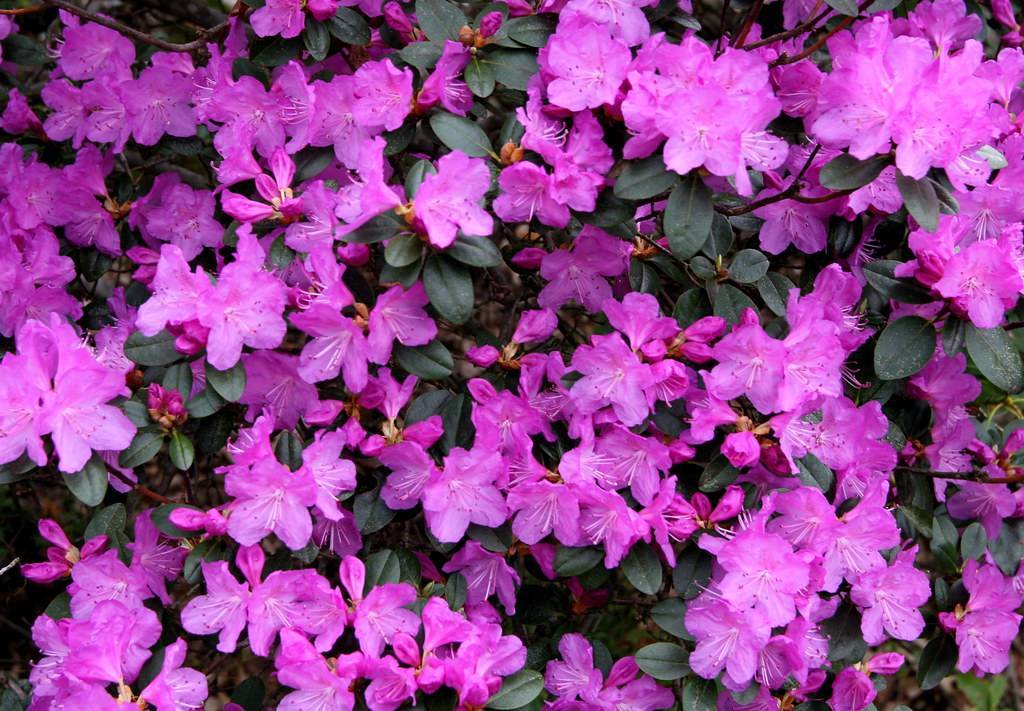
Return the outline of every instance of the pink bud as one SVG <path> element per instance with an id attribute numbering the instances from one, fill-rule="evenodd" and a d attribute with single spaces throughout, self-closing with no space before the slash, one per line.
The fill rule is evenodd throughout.
<path id="1" fill-rule="evenodd" d="M 743 510 L 744 492 L 741 487 L 734 485 L 729 485 L 722 498 L 715 507 L 708 520 L 718 523 L 734 518 Z"/>
<path id="2" fill-rule="evenodd" d="M 501 27 L 503 22 L 503 17 L 501 12 L 493 11 L 488 13 L 480 20 L 479 27 L 479 35 L 484 38 L 489 38 L 496 34 Z"/>
<path id="3" fill-rule="evenodd" d="M 56 581 L 69 574 L 69 567 L 66 563 L 62 565 L 58 563 L 48 562 L 38 563 L 25 564 L 20 567 L 22 575 L 27 579 L 38 584 L 48 584 Z"/>
<path id="4" fill-rule="evenodd" d="M 72 548 L 72 544 L 58 523 L 51 519 L 41 519 L 38 525 L 38 529 L 40 534 L 44 539 L 66 551 Z"/>
<path id="5" fill-rule="evenodd" d="M 734 432 L 727 435 L 722 446 L 722 452 L 733 467 L 740 468 L 745 468 L 753 465 L 758 461 L 760 453 L 760 445 L 752 432 Z"/>
<path id="6" fill-rule="evenodd" d="M 500 353 L 496 347 L 488 345 L 478 346 L 469 348 L 466 352 L 466 357 L 470 362 L 479 367 L 487 368 L 498 360 Z"/>
<path id="7" fill-rule="evenodd" d="M 533 247 L 528 247 L 521 250 L 514 255 L 511 260 L 514 265 L 523 269 L 538 269 L 544 257 L 548 254 L 544 249 Z"/>
<path id="8" fill-rule="evenodd" d="M 557 327 L 557 315 L 550 309 L 524 311 L 521 315 L 519 323 L 512 337 L 513 342 L 521 344 L 546 341 Z"/>
<path id="9" fill-rule="evenodd" d="M 421 659 L 420 650 L 415 640 L 406 633 L 400 632 L 392 636 L 391 643 L 396 658 L 404 664 L 414 667 L 419 666 Z"/>
<path id="10" fill-rule="evenodd" d="M 874 656 L 867 663 L 867 668 L 869 672 L 878 674 L 889 675 L 895 674 L 901 667 L 904 662 L 904 656 L 899 653 L 886 653 Z"/>

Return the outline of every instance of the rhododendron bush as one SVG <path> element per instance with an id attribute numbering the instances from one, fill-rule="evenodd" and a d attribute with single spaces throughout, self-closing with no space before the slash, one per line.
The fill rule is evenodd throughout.
<path id="1" fill-rule="evenodd" d="M 4 575 L 23 658 L 31 661 L 4 691 L 3 709 L 95 711 L 442 709 L 850 711 L 893 706 L 886 685 L 999 701 L 1008 680 L 977 686 L 1010 666 L 1024 592 L 1024 381 L 1018 329 L 1024 325 L 1023 39 L 1010 0 L 967 6 L 960 0 L 797 0 L 700 3 L 680 0 L 503 0 L 245 0 L 224 15 L 200 2 L 0 3 L 4 93 L 0 128 L 0 503 L 24 525 L 7 538 Z"/>

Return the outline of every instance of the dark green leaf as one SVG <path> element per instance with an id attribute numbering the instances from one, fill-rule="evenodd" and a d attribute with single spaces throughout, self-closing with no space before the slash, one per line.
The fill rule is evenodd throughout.
<path id="1" fill-rule="evenodd" d="M 415 197 L 421 185 L 425 178 L 431 175 L 435 175 L 437 171 L 432 162 L 425 159 L 420 159 L 407 171 L 406 178 L 404 183 L 406 195 L 409 200 Z"/>
<path id="2" fill-rule="evenodd" d="M 139 332 L 133 333 L 125 342 L 123 350 L 125 356 L 137 364 L 145 366 L 158 366 L 169 365 L 181 357 L 174 347 L 175 336 L 166 331 L 161 331 L 155 335 L 148 337 Z"/>
<path id="3" fill-rule="evenodd" d="M 450 375 L 454 367 L 454 362 L 450 352 L 439 340 L 435 340 L 425 346 L 413 348 L 396 344 L 394 352 L 398 364 L 409 373 L 417 376 L 424 380 L 439 380 Z"/>
<path id="4" fill-rule="evenodd" d="M 246 372 L 241 360 L 227 370 L 222 371 L 215 368 L 206 361 L 205 372 L 207 385 L 211 388 L 227 402 L 236 402 L 242 397 L 246 386 Z"/>
<path id="5" fill-rule="evenodd" d="M 303 43 L 300 38 L 284 38 L 278 37 L 266 42 L 262 47 L 252 58 L 255 62 L 266 67 L 275 67 L 283 65 L 296 58 L 302 49 Z"/>
<path id="6" fill-rule="evenodd" d="M 462 324 L 472 316 L 475 300 L 472 276 L 466 267 L 444 255 L 434 254 L 426 262 L 423 272 L 423 283 L 432 306 L 442 317 L 456 324 Z"/>
<path id="7" fill-rule="evenodd" d="M 549 37 L 554 31 L 556 22 L 551 15 L 529 15 L 523 17 L 513 18 L 507 21 L 503 26 L 509 38 L 522 45 L 539 49 L 545 46 Z"/>
<path id="8" fill-rule="evenodd" d="M 677 300 L 673 310 L 673 316 L 681 327 L 686 327 L 694 323 L 701 318 L 711 315 L 711 306 L 705 291 L 701 289 L 691 289 L 681 294 Z"/>
<path id="9" fill-rule="evenodd" d="M 649 595 L 654 595 L 661 588 L 663 576 L 661 561 L 652 548 L 647 543 L 637 542 L 623 561 L 622 569 L 628 581 L 640 592 Z"/>
<path id="10" fill-rule="evenodd" d="M 168 452 L 172 464 L 178 469 L 183 471 L 189 469 L 193 462 L 195 453 L 193 444 L 189 437 L 179 431 L 175 431 L 170 435 Z"/>
<path id="11" fill-rule="evenodd" d="M 405 62 L 419 69 L 426 71 L 434 66 L 442 54 L 442 50 L 440 45 L 430 42 L 415 42 L 406 46 L 399 51 L 399 57 Z"/>
<path id="12" fill-rule="evenodd" d="M 798 476 L 804 485 L 816 487 L 823 492 L 828 492 L 835 480 L 834 474 L 830 468 L 823 463 L 814 454 L 808 454 L 796 461 L 799 472 Z"/>
<path id="13" fill-rule="evenodd" d="M 642 648 L 635 654 L 635 660 L 638 667 L 644 672 L 655 679 L 666 681 L 670 681 L 684 677 L 689 673 L 689 668 L 687 663 L 688 655 L 685 649 L 673 643 L 658 642 Z"/>
<path id="14" fill-rule="evenodd" d="M 431 116 L 429 122 L 431 128 L 443 144 L 453 150 L 458 150 L 469 156 L 478 157 L 486 157 L 494 154 L 493 147 L 490 140 L 479 124 L 468 119 L 445 112 L 440 112 Z"/>
<path id="15" fill-rule="evenodd" d="M 644 261 L 638 259 L 634 259 L 630 261 L 629 273 L 628 275 L 631 288 L 635 291 L 642 293 L 655 294 L 660 288 L 660 280 L 657 273 L 651 265 Z"/>
<path id="16" fill-rule="evenodd" d="M 533 701 L 542 693 L 544 686 L 544 680 L 540 673 L 531 669 L 524 669 L 503 679 L 501 689 L 487 702 L 487 708 L 501 711 L 519 709 Z"/>
<path id="17" fill-rule="evenodd" d="M 193 383 L 193 377 L 190 365 L 186 363 L 180 363 L 171 366 L 166 370 L 161 381 L 163 388 L 177 390 L 186 401 L 191 394 L 191 390 Z"/>
<path id="18" fill-rule="evenodd" d="M 373 218 L 357 229 L 341 238 L 343 241 L 366 244 L 372 244 L 392 237 L 405 229 L 405 225 L 399 221 L 393 212 L 388 212 Z"/>
<path id="19" fill-rule="evenodd" d="M 686 599 L 691 599 L 697 596 L 701 590 L 701 586 L 706 585 L 711 573 L 711 561 L 709 556 L 698 549 L 691 546 L 677 556 L 677 563 L 672 573 L 673 585 L 679 595 Z"/>
<path id="20" fill-rule="evenodd" d="M 392 550 L 385 549 L 372 554 L 365 560 L 366 572 L 364 590 L 364 595 L 377 586 L 389 583 L 396 583 L 400 581 L 401 568 L 398 556 Z"/>
<path id="21" fill-rule="evenodd" d="M 86 506 L 98 506 L 103 500 L 107 491 L 108 481 L 108 474 L 106 465 L 98 455 L 94 454 L 88 461 L 82 470 L 71 474 L 62 472 L 63 480 L 73 494 Z"/>
<path id="22" fill-rule="evenodd" d="M 353 505 L 353 512 L 356 523 L 361 533 L 367 535 L 377 532 L 393 520 L 395 513 L 389 509 L 380 497 L 380 490 L 376 489 L 356 495 Z"/>
<path id="23" fill-rule="evenodd" d="M 207 387 L 186 403 L 186 409 L 191 418 L 204 418 L 215 413 L 228 403 L 220 395 L 216 393 L 212 387 Z"/>
<path id="24" fill-rule="evenodd" d="M 183 568 L 183 575 L 187 583 L 196 584 L 201 580 L 201 562 L 211 562 L 230 559 L 230 553 L 220 540 L 214 539 L 208 539 L 200 542 L 192 549 L 186 558 Z"/>
<path id="25" fill-rule="evenodd" d="M 734 239 L 733 226 L 729 219 L 716 212 L 713 215 L 710 233 L 701 248 L 701 252 L 713 261 L 717 261 L 719 256 L 724 257 L 730 252 Z"/>
<path id="26" fill-rule="evenodd" d="M 667 202 L 664 215 L 664 230 L 673 254 L 679 259 L 686 260 L 698 253 L 710 235 L 714 216 L 714 210 L 711 193 L 697 173 L 691 173 L 683 178 L 672 190 Z M 674 179 L 674 174 L 668 174 L 669 179 Z M 653 187 L 659 186 L 656 181 Z"/>
<path id="27" fill-rule="evenodd" d="M 935 350 L 936 336 L 934 325 L 922 318 L 915 316 L 906 316 L 890 323 L 881 334 L 876 345 L 874 355 L 874 365 L 876 373 L 882 380 L 895 380 L 908 377 L 920 371 L 927 363 Z"/>
<path id="28" fill-rule="evenodd" d="M 447 602 L 452 610 L 459 610 L 464 606 L 468 588 L 467 582 L 464 576 L 460 573 L 455 573 L 448 578 L 445 586 L 444 595 Z"/>
<path id="29" fill-rule="evenodd" d="M 284 430 L 278 435 L 274 441 L 274 450 L 275 458 L 282 464 L 292 471 L 297 471 L 302 465 L 303 444 L 301 439 L 295 432 L 288 430 Z"/>
<path id="30" fill-rule="evenodd" d="M 498 49 L 487 53 L 486 62 L 493 68 L 496 81 L 509 88 L 525 92 L 529 81 L 539 70 L 535 51 L 524 51 L 509 49 Z"/>
<path id="31" fill-rule="evenodd" d="M 943 634 L 928 642 L 921 654 L 917 672 L 918 684 L 922 690 L 927 690 L 935 687 L 952 672 L 958 657 L 958 649 L 955 639 L 947 634 Z"/>
<path id="32" fill-rule="evenodd" d="M 859 160 L 848 154 L 843 153 L 822 166 L 819 179 L 821 185 L 832 190 L 855 190 L 874 181 L 890 162 L 889 156 L 878 156 L 865 160 Z M 845 4 L 852 5 L 856 10 L 856 4 L 851 0 L 839 0 Z M 835 4 L 829 3 L 834 8 Z"/>
<path id="33" fill-rule="evenodd" d="M 302 33 L 303 42 L 306 49 L 314 60 L 321 61 L 326 58 L 330 47 L 331 37 L 326 24 L 314 21 L 307 20 Z"/>
<path id="34" fill-rule="evenodd" d="M 467 18 L 457 6 L 445 0 L 415 0 L 415 11 L 419 26 L 428 39 L 435 43 L 443 44 L 447 40 L 458 40 L 460 28 L 469 24 Z"/>
<path id="35" fill-rule="evenodd" d="M 961 538 L 960 545 L 961 554 L 965 561 L 971 559 L 980 559 L 987 549 L 988 543 L 988 537 L 982 525 L 977 522 L 972 522 L 965 530 Z"/>
<path id="36" fill-rule="evenodd" d="M 745 249 L 736 253 L 729 265 L 728 270 L 729 277 L 734 281 L 745 284 L 754 283 L 766 275 L 769 267 L 769 262 L 766 256 L 756 249 Z"/>
<path id="37" fill-rule="evenodd" d="M 879 260 L 866 264 L 863 268 L 863 273 L 868 283 L 884 297 L 896 300 L 904 303 L 919 304 L 932 302 L 932 298 L 926 289 L 912 279 L 895 276 L 895 270 L 901 263 L 891 260 Z"/>
<path id="38" fill-rule="evenodd" d="M 857 16 L 859 13 L 858 4 L 853 0 L 826 0 L 826 4 L 828 5 L 841 14 L 853 17 Z"/>
<path id="39" fill-rule="evenodd" d="M 926 178 L 918 179 L 909 178 L 897 171 L 896 180 L 897 186 L 909 213 L 926 232 L 935 232 L 938 226 L 940 203 L 932 182 Z"/>
<path id="40" fill-rule="evenodd" d="M 739 476 L 739 470 L 732 466 L 724 456 L 719 455 L 711 461 L 700 475 L 698 486 L 701 491 L 710 493 L 723 490 Z"/>
<path id="41" fill-rule="evenodd" d="M 400 234 L 390 239 L 385 249 L 384 256 L 388 264 L 398 268 L 407 267 L 414 264 L 422 258 L 424 250 L 424 243 L 413 234 Z"/>
<path id="42" fill-rule="evenodd" d="M 463 77 L 471 92 L 476 96 L 482 98 L 487 98 L 493 93 L 496 81 L 495 71 L 492 65 L 475 56 L 466 67 L 463 73 Z"/>
<path id="43" fill-rule="evenodd" d="M 714 681 L 691 677 L 684 682 L 682 704 L 682 711 L 715 711 L 718 694 Z"/>
<path id="44" fill-rule="evenodd" d="M 867 645 L 863 638 L 861 630 L 861 615 L 855 606 L 849 602 L 843 602 L 832 617 L 821 623 L 821 630 L 829 641 L 829 653 L 828 657 L 831 661 L 854 663 L 861 660 L 867 649 Z"/>
<path id="45" fill-rule="evenodd" d="M 339 7 L 335 15 L 326 22 L 329 33 L 345 44 L 364 46 L 369 44 L 371 40 L 370 28 L 362 15 L 354 9 L 347 7 Z"/>
<path id="46" fill-rule="evenodd" d="M 1000 327 L 988 329 L 980 329 L 971 324 L 967 324 L 965 342 L 968 354 L 981 373 L 994 385 L 1004 391 L 1012 394 L 1021 391 L 1024 372 L 1019 351 L 1004 329 Z"/>
<path id="47" fill-rule="evenodd" d="M 70 604 L 70 595 L 65 591 L 57 595 L 46 607 L 43 614 L 54 620 L 66 619 L 71 617 Z M 18 711 L 24 708 L 19 706 Z"/>
<path id="48" fill-rule="evenodd" d="M 446 250 L 446 254 L 458 262 L 471 266 L 487 268 L 500 265 L 503 261 L 501 253 L 493 241 L 485 237 L 467 237 L 460 234 L 452 245 Z"/>
<path id="49" fill-rule="evenodd" d="M 88 541 L 100 535 L 106 536 L 113 542 L 119 535 L 124 533 L 126 522 L 126 510 L 124 504 L 116 503 L 99 510 L 91 520 L 84 531 L 84 540 Z"/>
<path id="50" fill-rule="evenodd" d="M 580 575 L 588 571 L 598 564 L 605 555 L 600 549 L 592 547 L 587 548 L 567 547 L 559 545 L 557 548 L 554 566 L 555 572 L 561 577 L 571 577 Z"/>
<path id="51" fill-rule="evenodd" d="M 966 332 L 967 322 L 960 318 L 954 315 L 949 315 L 945 318 L 942 330 L 942 340 L 943 350 L 947 356 L 953 357 L 964 349 L 966 341 Z"/>
<path id="52" fill-rule="evenodd" d="M 688 636 L 684 623 L 684 618 L 687 607 L 681 598 L 670 598 L 661 601 L 651 609 L 651 618 L 662 630 L 676 637 L 684 638 Z"/>
<path id="53" fill-rule="evenodd" d="M 119 465 L 126 468 L 134 468 L 153 459 L 160 450 L 163 444 L 165 433 L 157 427 L 140 429 L 137 433 L 129 447 L 119 454 Z"/>
<path id="54" fill-rule="evenodd" d="M 743 312 L 747 308 L 756 309 L 756 305 L 747 295 L 737 288 L 729 284 L 719 284 L 712 298 L 714 315 L 722 317 L 733 324 L 738 323 Z"/>
<path id="55" fill-rule="evenodd" d="M 669 171 L 665 166 L 661 156 L 656 154 L 647 158 L 636 161 L 627 162 L 616 180 L 613 190 L 615 196 L 629 200 L 644 200 L 660 194 L 670 189 L 677 180 L 678 175 Z M 710 220 L 707 227 L 710 231 Z"/>
<path id="56" fill-rule="evenodd" d="M 784 316 L 786 312 L 786 307 L 789 291 L 796 286 L 784 275 L 774 272 L 770 272 L 756 282 L 756 286 L 759 294 L 769 309 L 778 316 Z"/>

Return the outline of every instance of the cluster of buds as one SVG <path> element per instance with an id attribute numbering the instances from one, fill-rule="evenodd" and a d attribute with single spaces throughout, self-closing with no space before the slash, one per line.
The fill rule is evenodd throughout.
<path id="1" fill-rule="evenodd" d="M 170 432 L 184 423 L 188 417 L 185 407 L 183 396 L 177 390 L 165 388 L 158 384 L 151 384 L 148 390 L 147 410 L 152 420 L 158 424 L 166 431 Z"/>
<path id="2" fill-rule="evenodd" d="M 503 16 L 501 12 L 494 11 L 486 14 L 480 19 L 478 28 L 474 29 L 467 25 L 463 26 L 459 31 L 459 41 L 464 45 L 473 49 L 479 49 L 490 43 L 503 25 Z"/>

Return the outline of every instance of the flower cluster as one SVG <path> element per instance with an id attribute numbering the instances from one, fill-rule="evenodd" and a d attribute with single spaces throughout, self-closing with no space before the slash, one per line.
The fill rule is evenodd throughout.
<path id="1" fill-rule="evenodd" d="M 862 711 L 884 701 L 885 677 L 910 675 L 927 690 L 954 672 L 966 695 L 969 676 L 1000 675 L 1010 664 L 1024 601 L 1024 366 L 1018 329 L 1024 322 L 1023 38 L 1008 0 L 982 12 L 957 0 L 704 7 L 644 0 L 506 0 L 486 5 L 445 0 L 247 0 L 192 42 L 117 3 L 101 16 L 70 1 L 0 11 L 6 94 L 0 128 L 0 478 L 50 545 L 12 533 L 26 579 L 51 593 L 22 603 L 32 619 L 31 709 L 247 710 L 550 709 L 773 711 L 798 708 Z"/>

